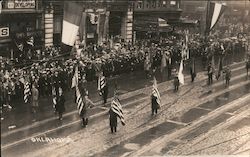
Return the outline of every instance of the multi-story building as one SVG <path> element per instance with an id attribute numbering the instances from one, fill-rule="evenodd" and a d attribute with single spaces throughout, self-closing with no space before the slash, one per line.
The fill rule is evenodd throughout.
<path id="1" fill-rule="evenodd" d="M 14 49 L 16 48 L 15 44 L 17 44 L 26 40 L 31 36 L 35 37 L 36 45 L 41 45 L 43 42 L 43 36 L 44 32 L 43 30 L 42 19 L 43 11 L 41 1 L 37 0 L 3 0 L 1 2 L 0 25 L 0 46 L 1 54 L 9 56 L 10 49 Z"/>
<path id="2" fill-rule="evenodd" d="M 84 28 L 86 42 L 101 42 L 106 39 L 118 35 L 126 41 L 131 42 L 137 36 L 144 35 L 142 34 L 149 31 L 154 32 L 159 31 L 158 22 L 159 18 L 166 20 L 169 25 L 173 24 L 177 22 L 181 15 L 182 10 L 180 8 L 181 5 L 180 0 L 87 0 L 78 0 L 77 3 L 83 7 L 83 13 L 86 17 Z M 34 36 L 34 42 L 35 46 L 47 46 L 59 44 L 61 43 L 61 39 L 63 15 L 64 0 L 2 0 L 2 10 L 0 14 L 0 27 L 3 33 L 7 30 L 8 34 L 4 33 L 0 36 L 0 47 L 6 47 L 0 49 L 9 52 L 8 48 L 15 48 L 15 43 L 25 42 L 30 36 Z M 93 17 L 100 17 L 95 21 L 93 21 Z"/>
<path id="3" fill-rule="evenodd" d="M 103 39 L 99 38 L 105 38 L 118 35 L 122 37 L 125 41 L 132 41 L 135 36 L 139 36 L 148 31 L 154 32 L 159 31 L 158 22 L 159 18 L 166 20 L 170 24 L 176 23 L 180 17 L 181 13 L 180 4 L 180 0 L 115 0 L 103 0 L 99 1 L 95 0 L 91 1 L 86 1 L 76 1 L 84 7 L 84 12 L 88 15 L 101 15 L 105 14 L 104 17 L 103 24 L 94 24 L 91 21 L 91 17 L 87 16 L 85 28 L 86 32 L 86 42 L 97 42 Z M 53 10 L 53 15 L 49 15 L 45 16 L 45 22 L 47 17 L 53 17 L 53 25 L 54 27 L 53 34 L 47 30 L 46 23 L 45 26 L 45 45 L 48 44 L 57 43 L 54 41 L 60 42 L 62 23 L 63 6 L 55 1 L 47 1 L 47 6 L 52 6 L 48 8 Z M 102 26 L 104 34 L 100 34 L 101 28 Z M 45 8 L 45 14 L 46 14 L 46 6 Z M 50 40 L 53 39 L 53 42 Z M 46 33 L 49 32 L 49 34 Z"/>

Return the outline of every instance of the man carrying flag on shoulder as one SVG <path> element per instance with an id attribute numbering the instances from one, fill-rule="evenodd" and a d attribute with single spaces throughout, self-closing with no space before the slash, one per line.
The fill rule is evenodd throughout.
<path id="1" fill-rule="evenodd" d="M 157 110 L 160 108 L 161 104 L 161 100 L 159 90 L 158 92 L 157 82 L 154 76 L 153 85 L 153 89 L 151 97 L 151 102 L 152 116 L 155 114 L 157 114 Z"/>
<path id="2" fill-rule="evenodd" d="M 76 91 L 76 100 L 78 111 L 79 114 L 82 120 L 82 126 L 85 127 L 87 126 L 88 122 L 88 108 L 91 107 L 95 106 L 93 102 L 88 98 L 88 91 L 86 90 L 84 90 L 84 94 L 83 92 L 82 94 L 79 88 L 78 71 L 78 66 L 76 66 L 75 73 L 72 79 L 72 88 L 75 87 Z"/>
<path id="3" fill-rule="evenodd" d="M 125 125 L 125 122 L 123 112 L 122 105 L 121 107 L 120 101 L 118 97 L 117 92 L 115 92 L 113 99 L 111 102 L 111 106 L 109 112 L 110 125 L 111 133 L 113 133 L 117 131 L 117 117 L 119 117 L 121 121 L 122 125 Z"/>

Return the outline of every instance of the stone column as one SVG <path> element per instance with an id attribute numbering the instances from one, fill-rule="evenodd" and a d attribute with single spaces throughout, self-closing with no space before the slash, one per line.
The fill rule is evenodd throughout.
<path id="1" fill-rule="evenodd" d="M 45 7 L 45 17 L 44 19 L 45 23 L 44 21 L 45 27 L 44 25 L 45 35 L 45 46 L 52 46 L 53 44 L 53 19 L 54 21 L 53 14 L 54 10 L 52 4 L 49 4 L 51 5 Z"/>

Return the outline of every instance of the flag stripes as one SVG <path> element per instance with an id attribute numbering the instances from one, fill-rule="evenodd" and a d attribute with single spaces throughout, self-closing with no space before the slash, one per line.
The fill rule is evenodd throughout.
<path id="1" fill-rule="evenodd" d="M 77 99 L 76 103 L 77 101 L 77 106 L 79 114 L 80 115 L 81 114 L 83 109 L 85 105 L 85 103 L 83 101 L 81 93 L 78 87 L 78 84 L 76 87 L 76 101 Z"/>
<path id="2" fill-rule="evenodd" d="M 34 44 L 34 37 L 30 37 L 28 41 L 27 40 L 27 44 L 32 46 L 33 48 Z"/>
<path id="3" fill-rule="evenodd" d="M 106 81 L 105 76 L 99 76 L 98 81 L 98 86 L 99 94 L 102 95 L 102 92 L 101 92 L 104 87 L 105 87 L 106 83 Z"/>
<path id="4" fill-rule="evenodd" d="M 120 118 L 122 125 L 125 125 L 125 121 L 123 112 L 122 107 L 118 98 L 114 98 L 111 103 L 111 108 L 114 113 L 116 113 L 119 118 Z"/>
<path id="5" fill-rule="evenodd" d="M 55 105 L 57 104 L 57 99 L 55 87 L 52 87 L 52 98 L 53 106 L 55 109 Z"/>
<path id="6" fill-rule="evenodd" d="M 26 82 L 24 85 L 24 102 L 27 103 L 30 95 L 31 94 L 29 82 Z"/>
<path id="7" fill-rule="evenodd" d="M 78 66 L 76 66 L 74 75 L 72 79 L 72 83 L 71 88 L 73 88 L 77 86 L 78 86 Z"/>
<path id="8" fill-rule="evenodd" d="M 78 74 L 78 66 L 76 66 L 74 75 L 72 79 L 72 88 L 75 87 L 76 89 L 76 99 L 77 107 L 79 115 L 81 115 L 83 108 L 84 110 L 85 104 L 83 100 L 82 95 L 79 89 L 78 84 L 79 86 L 78 81 L 79 83 L 78 77 L 79 79 Z"/>

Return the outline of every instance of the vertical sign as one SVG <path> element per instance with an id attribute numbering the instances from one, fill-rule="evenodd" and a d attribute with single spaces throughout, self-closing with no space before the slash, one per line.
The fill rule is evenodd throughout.
<path id="1" fill-rule="evenodd" d="M 8 37 L 9 35 L 9 28 L 7 27 L 0 27 L 0 37 Z"/>

